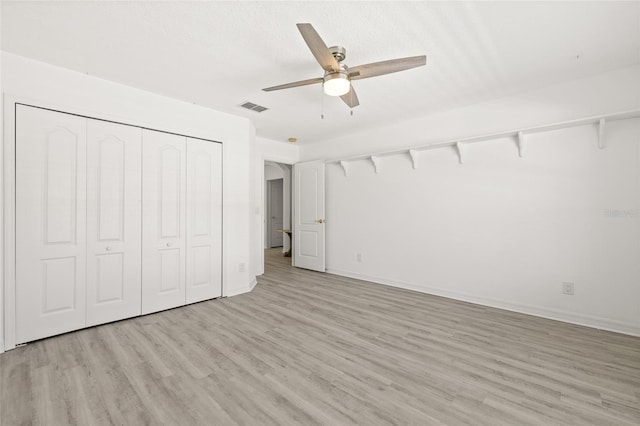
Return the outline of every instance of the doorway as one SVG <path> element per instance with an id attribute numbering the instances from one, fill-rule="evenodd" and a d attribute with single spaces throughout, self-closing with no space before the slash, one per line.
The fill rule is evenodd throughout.
<path id="1" fill-rule="evenodd" d="M 264 160 L 264 212 L 263 221 L 264 231 L 264 249 L 271 248 L 280 247 L 284 256 L 289 256 L 291 252 L 291 196 L 292 168 L 290 165 Z"/>

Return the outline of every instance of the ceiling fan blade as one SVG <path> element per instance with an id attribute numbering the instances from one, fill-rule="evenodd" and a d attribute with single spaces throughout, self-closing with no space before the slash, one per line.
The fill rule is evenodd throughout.
<path id="1" fill-rule="evenodd" d="M 351 108 L 353 108 L 359 105 L 359 101 L 356 93 L 352 85 L 351 84 L 350 91 L 344 95 L 343 94 L 340 98 Z"/>
<path id="2" fill-rule="evenodd" d="M 285 89 L 297 87 L 314 84 L 323 82 L 323 78 L 315 78 L 311 79 L 305 80 L 279 85 L 262 89 L 264 91 L 272 91 Z"/>
<path id="3" fill-rule="evenodd" d="M 340 66 L 312 25 L 308 23 L 299 23 L 297 26 L 302 36 L 315 58 L 325 71 L 336 71 L 340 70 Z"/>
<path id="4" fill-rule="evenodd" d="M 402 58 L 384 61 L 361 65 L 349 68 L 349 75 L 351 80 L 355 80 L 373 77 L 396 72 L 402 71 L 421 66 L 426 65 L 426 55 L 418 56 Z"/>

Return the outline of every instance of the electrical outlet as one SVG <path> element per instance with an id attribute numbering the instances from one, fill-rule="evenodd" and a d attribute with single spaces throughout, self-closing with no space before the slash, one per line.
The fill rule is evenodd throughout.
<path id="1" fill-rule="evenodd" d="M 562 285 L 562 293 L 566 295 L 574 295 L 574 283 L 568 282 L 563 282 Z"/>
<path id="2" fill-rule="evenodd" d="M 356 256 L 356 261 L 358 262 L 362 262 L 362 255 L 361 253 L 357 253 Z"/>
<path id="3" fill-rule="evenodd" d="M 245 272 L 245 263 L 240 263 L 239 266 L 239 272 Z"/>

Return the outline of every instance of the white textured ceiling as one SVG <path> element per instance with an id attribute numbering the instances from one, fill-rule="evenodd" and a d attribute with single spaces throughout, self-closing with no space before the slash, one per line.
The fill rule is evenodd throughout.
<path id="1" fill-rule="evenodd" d="M 259 136 L 281 141 L 296 136 L 301 144 L 325 140 L 346 133 L 397 122 L 558 82 L 640 63 L 640 2 L 477 2 L 177 2 L 2 2 L 2 49 L 6 51 L 200 105 L 251 118 Z M 266 93 L 260 88 L 323 75 L 294 24 L 311 22 L 328 45 L 346 46 L 348 66 L 401 57 L 427 54 L 427 66 L 395 74 L 354 82 L 361 104 L 350 117 L 348 107 L 337 98 L 323 96 L 319 85 Z M 269 110 L 260 114 L 237 107 L 244 100 L 267 106 Z"/>

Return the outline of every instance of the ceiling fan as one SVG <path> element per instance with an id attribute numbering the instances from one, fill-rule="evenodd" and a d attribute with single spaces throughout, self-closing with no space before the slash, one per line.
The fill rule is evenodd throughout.
<path id="1" fill-rule="evenodd" d="M 324 77 L 299 81 L 261 89 L 267 91 L 272 91 L 314 84 L 322 83 L 325 94 L 332 96 L 339 96 L 351 108 L 358 106 L 359 102 L 351 81 L 402 71 L 426 65 L 426 55 L 414 56 L 366 64 L 353 67 L 349 67 L 341 62 L 346 58 L 346 48 L 339 46 L 328 47 L 310 23 L 298 23 L 297 27 L 313 55 L 324 70 Z"/>

